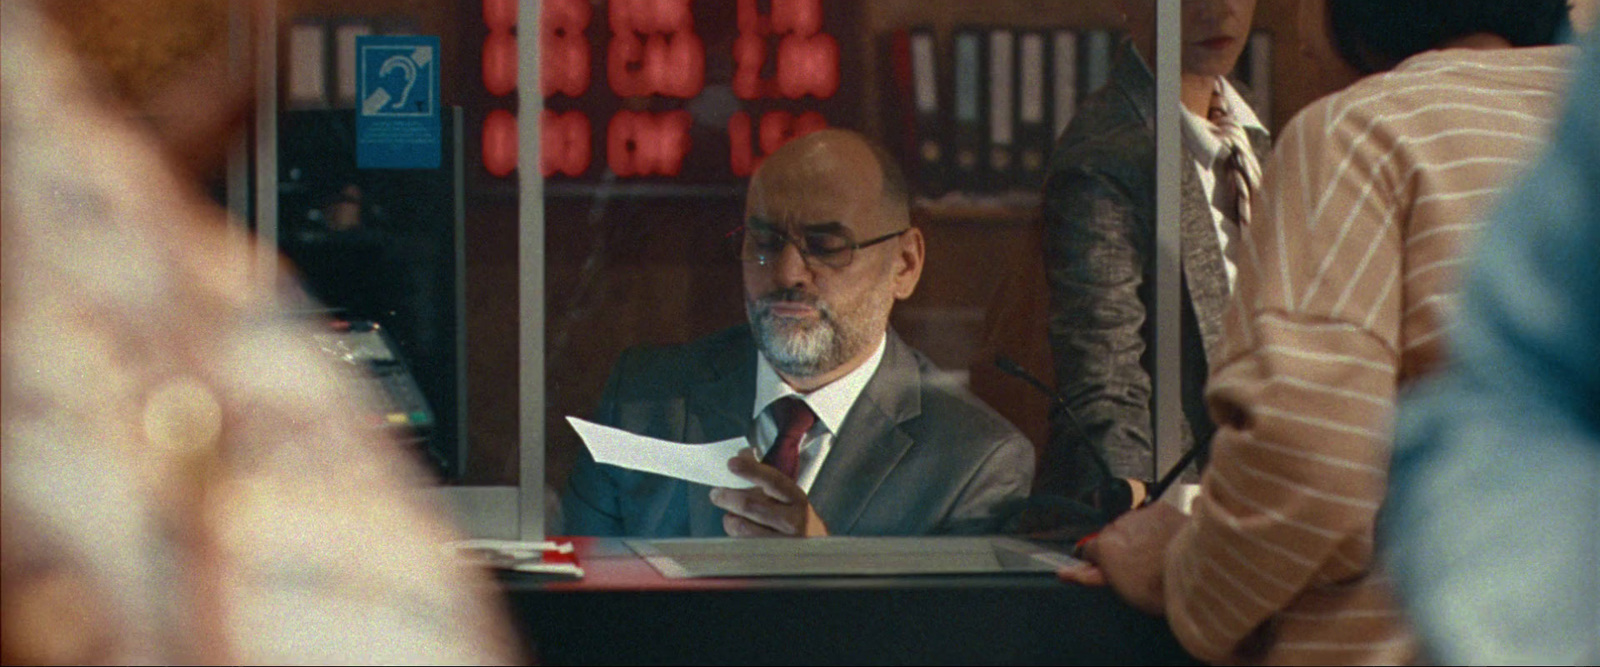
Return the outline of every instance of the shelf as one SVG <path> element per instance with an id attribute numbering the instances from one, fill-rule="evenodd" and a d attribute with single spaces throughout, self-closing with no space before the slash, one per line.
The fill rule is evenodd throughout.
<path id="1" fill-rule="evenodd" d="M 936 223 L 954 221 L 993 224 L 1030 224 L 1038 219 L 1042 198 L 1038 192 L 1013 191 L 1004 193 L 978 195 L 953 192 L 934 199 L 918 196 L 913 202 L 913 213 L 919 221 Z"/>

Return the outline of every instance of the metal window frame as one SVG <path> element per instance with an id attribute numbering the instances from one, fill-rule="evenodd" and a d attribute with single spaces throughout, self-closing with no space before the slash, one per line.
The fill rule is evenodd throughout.
<path id="1" fill-rule="evenodd" d="M 1182 142 L 1180 85 L 1181 73 L 1181 0 L 1160 0 L 1157 9 L 1155 78 L 1156 82 L 1156 287 L 1154 393 L 1155 408 L 1153 416 L 1155 449 L 1153 479 L 1157 479 L 1182 456 L 1181 369 L 1181 253 L 1180 246 Z"/>

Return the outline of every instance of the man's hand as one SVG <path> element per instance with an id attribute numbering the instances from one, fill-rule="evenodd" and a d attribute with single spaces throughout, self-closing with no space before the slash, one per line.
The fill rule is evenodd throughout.
<path id="1" fill-rule="evenodd" d="M 1188 519 L 1183 513 L 1166 503 L 1156 503 L 1148 507 L 1129 512 L 1116 520 L 1083 547 L 1081 556 L 1088 564 L 1070 566 L 1059 571 L 1058 576 L 1064 580 L 1091 586 L 1102 586 L 1108 584 L 1133 607 L 1154 615 L 1164 615 L 1164 597 L 1163 578 L 1166 548 Z"/>
<path id="2" fill-rule="evenodd" d="M 714 505 L 727 511 L 723 521 L 725 529 L 730 536 L 743 537 L 800 536 L 810 537 L 827 535 L 827 529 L 810 504 L 806 494 L 797 483 L 775 468 L 761 463 L 755 457 L 752 449 L 745 449 L 728 461 L 730 471 L 756 485 L 751 489 L 716 488 L 711 490 L 710 499 Z"/>

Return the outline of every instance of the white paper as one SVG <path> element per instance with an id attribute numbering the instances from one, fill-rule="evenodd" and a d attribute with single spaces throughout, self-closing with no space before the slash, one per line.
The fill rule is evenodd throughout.
<path id="1" fill-rule="evenodd" d="M 639 435 L 568 416 L 567 420 L 583 440 L 596 462 L 667 476 L 709 486 L 731 488 L 750 488 L 754 484 L 728 471 L 727 461 L 750 444 L 744 437 L 704 444 L 677 443 Z"/>

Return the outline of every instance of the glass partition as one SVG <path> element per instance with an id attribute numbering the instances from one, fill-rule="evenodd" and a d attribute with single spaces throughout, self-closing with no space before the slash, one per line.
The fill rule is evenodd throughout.
<path id="1" fill-rule="evenodd" d="M 1084 99 L 1106 83 L 1127 28 L 1123 0 L 1066 3 L 1047 0 L 996 3 L 743 0 L 739 2 L 545 2 L 544 137 L 546 298 L 546 485 L 563 489 L 582 445 L 564 417 L 593 415 L 618 355 L 632 346 L 687 343 L 745 322 L 740 264 L 723 239 L 743 221 L 747 175 L 784 142 L 823 126 L 856 129 L 884 145 L 910 177 L 914 218 L 927 240 L 926 268 L 914 294 L 894 307 L 890 325 L 907 343 L 1002 413 L 1042 447 L 1049 434 L 1050 396 L 997 368 L 996 357 L 1008 358 L 1049 384 L 1054 374 L 1046 331 L 1048 300 L 1041 235 L 1040 196 L 1054 144 Z"/>
<path id="2" fill-rule="evenodd" d="M 253 56 L 277 65 L 262 77 L 255 146 L 280 145 L 243 166 L 258 231 L 274 237 L 323 301 L 385 330 L 413 372 L 427 421 L 433 430 L 421 446 L 448 486 L 521 488 L 510 520 L 524 538 L 561 530 L 556 499 L 582 446 L 563 418 L 592 416 L 612 367 L 625 348 L 689 342 L 744 322 L 740 264 L 724 240 L 742 219 L 747 176 L 782 143 L 822 127 L 855 128 L 883 145 L 909 176 L 914 219 L 927 241 L 926 269 L 914 295 L 895 306 L 890 325 L 903 339 L 1018 427 L 1046 458 L 1061 359 L 1052 347 L 1046 186 L 1060 138 L 1086 102 L 1112 81 L 1130 35 L 1160 36 L 1151 45 L 1176 50 L 1183 2 L 1177 0 L 854 2 L 831 0 L 462 0 L 439 4 L 400 0 L 235 2 L 235 10 L 280 23 L 278 36 L 256 43 Z M 354 114 L 360 80 L 353 48 L 365 35 L 436 36 L 443 170 L 436 184 L 310 161 L 328 154 L 314 143 L 352 130 L 338 124 Z M 1235 77 L 1269 129 L 1321 91 L 1293 75 L 1293 10 L 1262 2 Z M 1181 331 L 1175 228 L 1155 226 L 1149 290 L 1171 296 L 1151 314 L 1154 331 Z M 1173 219 L 1182 166 L 1175 110 L 1156 123 L 1161 186 L 1144 195 L 1155 219 Z M 1153 409 L 1149 427 L 1162 444 L 1151 474 L 1171 465 L 1181 406 Z M 1174 397 L 1184 390 L 1163 340 L 1152 334 L 1152 390 Z M 1142 56 L 1157 82 L 1177 81 L 1179 61 L 1156 50 Z M 1052 391 L 1042 391 L 1013 372 L 1019 368 Z"/>

